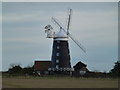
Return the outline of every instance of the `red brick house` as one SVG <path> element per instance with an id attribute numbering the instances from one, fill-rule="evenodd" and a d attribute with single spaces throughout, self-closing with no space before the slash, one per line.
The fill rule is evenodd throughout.
<path id="1" fill-rule="evenodd" d="M 51 63 L 51 61 L 35 61 L 34 64 L 34 71 L 39 75 L 44 74 L 48 74 L 48 68 L 50 67 Z"/>

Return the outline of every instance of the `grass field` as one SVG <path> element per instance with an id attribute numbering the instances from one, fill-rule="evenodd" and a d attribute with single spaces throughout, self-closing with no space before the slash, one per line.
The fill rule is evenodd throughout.
<path id="1" fill-rule="evenodd" d="M 4 76 L 2 83 L 2 87 L 5 88 L 117 88 L 118 86 L 118 81 L 117 79 L 101 78 L 77 78 L 71 77 L 73 78 L 69 77 L 35 77 L 37 78 L 31 77 L 33 78 L 29 77 L 19 77 L 5 78 Z"/>

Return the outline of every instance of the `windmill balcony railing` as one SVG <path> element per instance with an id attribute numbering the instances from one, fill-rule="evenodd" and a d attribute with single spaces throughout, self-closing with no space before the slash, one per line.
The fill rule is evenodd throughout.
<path id="1" fill-rule="evenodd" d="M 74 69 L 72 68 L 48 68 L 48 71 L 74 71 Z"/>

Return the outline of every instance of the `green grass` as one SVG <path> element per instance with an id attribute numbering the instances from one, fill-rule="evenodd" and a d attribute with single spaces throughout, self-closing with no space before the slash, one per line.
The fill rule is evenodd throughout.
<path id="1" fill-rule="evenodd" d="M 21 76 L 18 76 L 14 77 L 5 77 L 1 78 L 3 79 L 3 88 L 117 88 L 118 86 L 118 79 L 116 78 L 83 78 L 67 77 L 54 77 L 50 76 L 44 77 L 33 77 L 27 76 L 29 77 Z"/>

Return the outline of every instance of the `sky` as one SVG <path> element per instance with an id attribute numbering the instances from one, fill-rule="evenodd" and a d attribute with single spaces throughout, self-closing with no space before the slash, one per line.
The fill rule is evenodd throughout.
<path id="1" fill-rule="evenodd" d="M 71 2 L 63 3 L 55 3 L 49 2 L 44 3 L 40 2 L 24 2 L 18 3 L 12 2 L 6 3 L 8 2 L 3 2 L 2 5 L 2 70 L 8 70 L 11 64 L 20 64 L 22 67 L 29 66 L 33 65 L 35 60 L 51 60 L 52 48 L 53 41 L 50 39 L 46 38 L 46 34 L 44 28 L 45 26 L 49 24 L 53 27 L 55 32 L 59 32 L 59 28 L 51 21 L 51 17 L 56 17 L 61 23 L 65 28 L 67 18 L 67 14 L 68 8 L 72 8 L 73 12 L 72 13 L 72 19 L 70 27 L 70 33 L 86 48 L 87 52 L 85 54 L 70 38 L 69 40 L 69 44 L 71 60 L 71 65 L 74 66 L 77 62 L 81 61 L 86 64 L 87 64 L 87 68 L 92 71 L 108 71 L 113 68 L 114 64 L 118 59 L 118 3 L 116 2 L 85 2 L 69 3 Z"/>
<path id="2" fill-rule="evenodd" d="M 2 69 L 2 3 L 0 3 L 0 72 Z"/>

